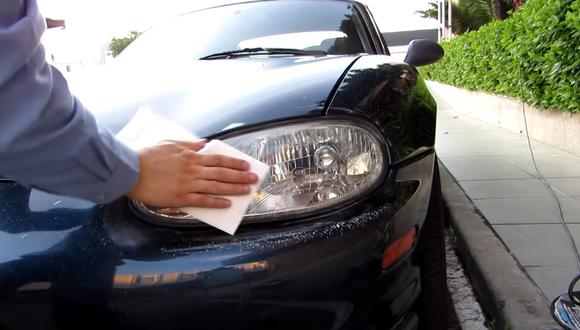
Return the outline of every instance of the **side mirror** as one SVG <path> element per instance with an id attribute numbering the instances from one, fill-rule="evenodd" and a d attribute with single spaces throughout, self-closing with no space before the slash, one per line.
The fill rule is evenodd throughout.
<path id="1" fill-rule="evenodd" d="M 404 61 L 405 62 L 414 66 L 421 66 L 431 64 L 436 62 L 443 57 L 444 51 L 442 47 L 437 43 L 433 41 L 425 39 L 415 39 L 417 40 L 412 40 L 409 44 L 408 50 Z"/>

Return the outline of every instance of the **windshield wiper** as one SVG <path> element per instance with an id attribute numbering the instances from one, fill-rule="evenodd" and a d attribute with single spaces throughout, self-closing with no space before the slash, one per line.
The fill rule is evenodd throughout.
<path id="1" fill-rule="evenodd" d="M 296 49 L 286 48 L 267 48 L 258 47 L 254 48 L 246 48 L 239 50 L 235 50 L 217 53 L 205 56 L 200 58 L 200 60 L 227 59 L 257 55 L 281 55 L 304 56 L 323 56 L 328 54 L 324 51 L 312 50 L 313 51 Z"/>

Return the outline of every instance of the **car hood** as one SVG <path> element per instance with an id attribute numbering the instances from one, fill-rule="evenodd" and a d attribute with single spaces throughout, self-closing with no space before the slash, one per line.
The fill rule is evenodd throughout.
<path id="1" fill-rule="evenodd" d="M 97 73 L 84 75 L 82 80 L 72 78 L 71 88 L 84 105 L 93 112 L 99 122 L 115 132 L 119 131 L 140 108 L 148 108 L 181 125 L 200 137 L 211 136 L 236 127 L 252 125 L 283 119 L 323 114 L 327 100 L 345 71 L 356 60 L 357 56 L 327 56 L 323 57 L 258 57 L 224 60 L 199 60 L 184 64 L 167 63 L 159 65 L 113 63 Z"/>

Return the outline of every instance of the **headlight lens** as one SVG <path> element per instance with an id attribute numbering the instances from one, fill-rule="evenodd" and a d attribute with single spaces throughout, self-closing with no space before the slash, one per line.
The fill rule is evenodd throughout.
<path id="1" fill-rule="evenodd" d="M 331 121 L 321 121 L 312 123 L 298 124 L 260 131 L 224 140 L 226 142 L 251 156 L 271 165 L 271 174 L 254 197 L 247 211 L 246 216 L 268 215 L 273 213 L 302 212 L 333 205 L 360 194 L 375 182 L 382 172 L 384 159 L 379 140 L 366 129 L 345 122 Z"/>
<path id="2" fill-rule="evenodd" d="M 368 129 L 348 121 L 326 120 L 322 121 L 285 125 L 281 127 L 262 130 L 225 139 L 222 141 L 271 166 L 271 174 L 265 181 L 259 191 L 255 193 L 246 213 L 247 217 L 264 217 L 286 213 L 302 213 L 335 205 L 364 193 L 381 177 L 387 158 L 384 154 L 380 139 Z M 188 218 L 186 214 L 171 215 L 166 210 L 149 210 L 165 217 Z"/>

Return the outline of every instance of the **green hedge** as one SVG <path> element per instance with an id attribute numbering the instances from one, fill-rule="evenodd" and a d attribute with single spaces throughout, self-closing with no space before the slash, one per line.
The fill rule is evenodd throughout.
<path id="1" fill-rule="evenodd" d="M 426 78 L 467 89 L 511 96 L 517 98 L 523 98 L 528 104 L 545 109 L 554 109 L 572 112 L 580 112 L 580 0 L 529 0 L 507 20 L 490 22 L 476 31 L 467 33 L 442 44 L 446 56 L 439 62 L 421 69 Z"/>

